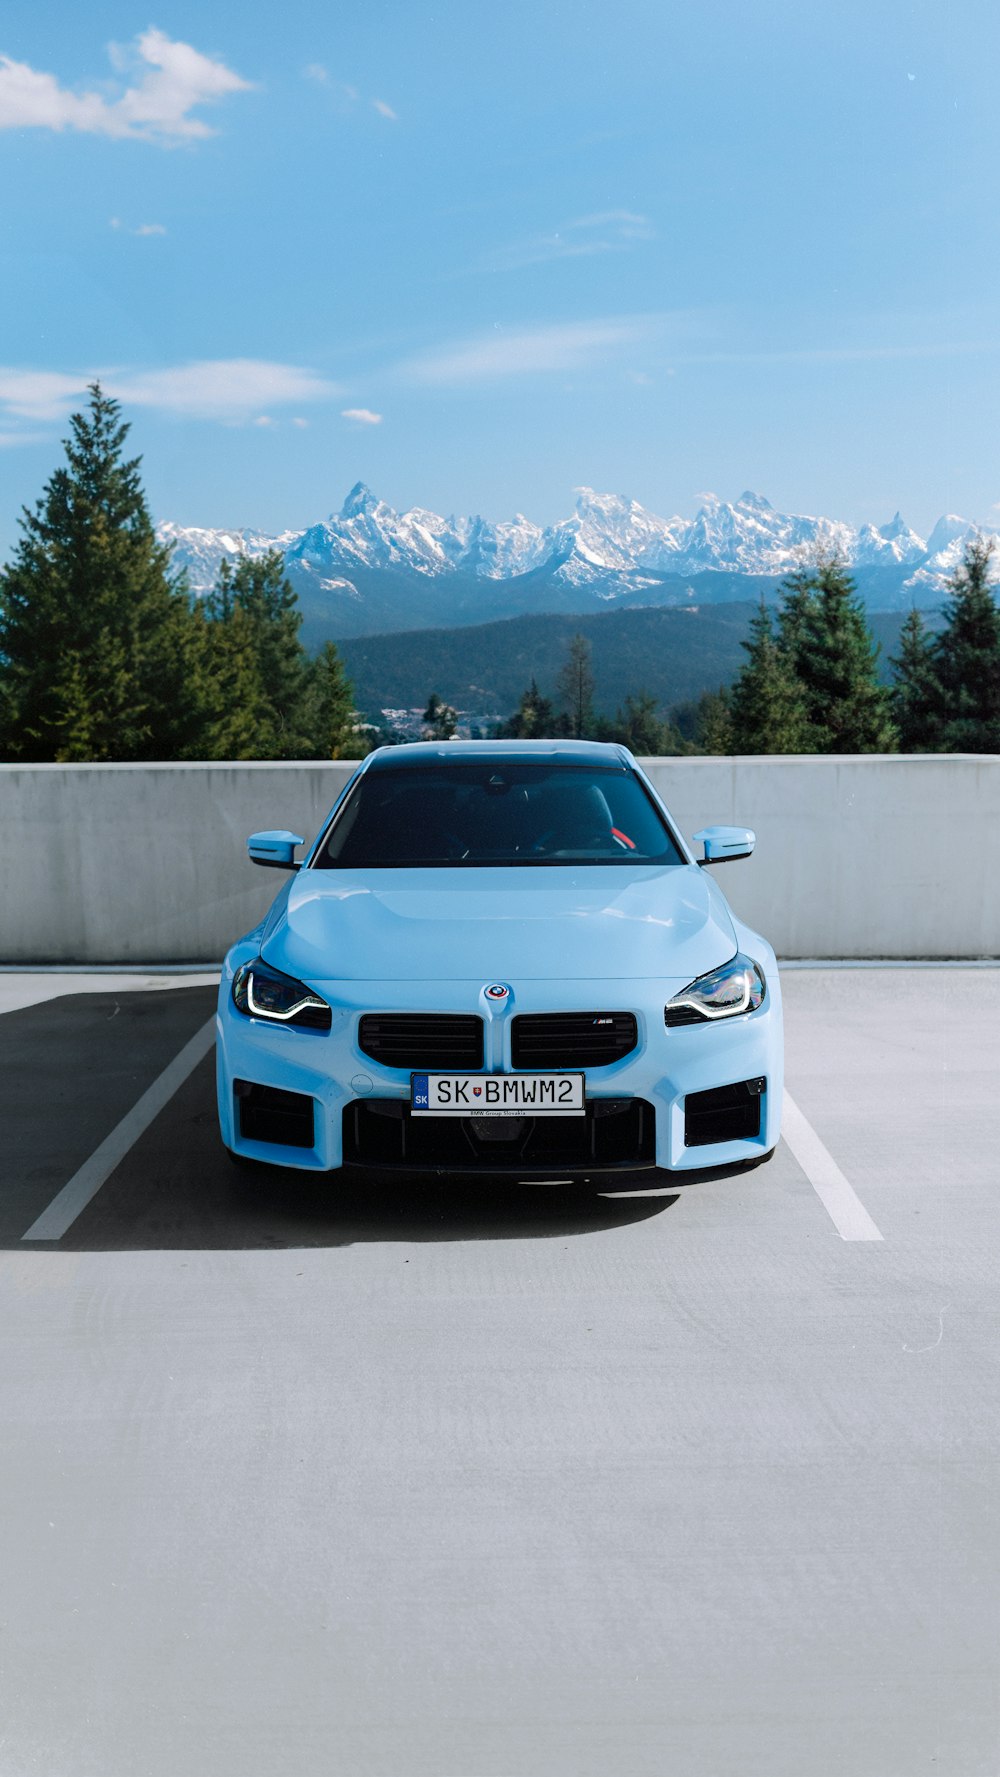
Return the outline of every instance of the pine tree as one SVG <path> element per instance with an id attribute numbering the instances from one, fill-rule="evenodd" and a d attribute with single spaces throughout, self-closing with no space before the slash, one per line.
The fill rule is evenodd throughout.
<path id="1" fill-rule="evenodd" d="M 977 535 L 966 544 L 962 562 L 950 580 L 945 628 L 932 645 L 934 671 L 937 679 L 937 722 L 936 751 L 973 753 L 1000 752 L 1000 615 L 988 577 L 993 543 Z"/>
<path id="2" fill-rule="evenodd" d="M 681 735 L 671 722 L 660 717 L 657 701 L 653 694 L 644 689 L 627 696 L 623 705 L 618 709 L 612 723 L 600 720 L 597 725 L 599 738 L 621 742 L 634 754 L 641 757 L 673 756 L 683 752 L 685 748 Z"/>
<path id="3" fill-rule="evenodd" d="M 566 718 L 566 731 L 572 738 L 585 738 L 591 734 L 595 722 L 594 705 L 595 682 L 592 667 L 592 651 L 590 641 L 580 633 L 570 639 L 566 663 L 559 674 L 558 689 L 562 707 Z"/>
<path id="4" fill-rule="evenodd" d="M 801 565 L 785 578 L 781 586 L 778 619 L 778 636 L 780 644 L 786 651 L 795 666 L 805 646 L 805 632 L 817 622 L 817 580 L 815 572 Z"/>
<path id="5" fill-rule="evenodd" d="M 893 714 L 898 733 L 900 751 L 910 753 L 938 750 L 941 734 L 941 689 L 936 666 L 934 646 L 919 611 L 913 606 L 900 629 L 900 655 L 890 658 L 896 674 L 890 694 Z"/>
<path id="6" fill-rule="evenodd" d="M 342 659 L 334 643 L 327 640 L 312 665 L 308 716 L 315 757 L 333 759 L 359 756 L 368 750 L 368 743 L 360 738 L 354 718 L 352 686 L 346 676 Z"/>
<path id="7" fill-rule="evenodd" d="M 496 732 L 497 738 L 523 738 L 536 739 L 552 737 L 557 731 L 552 702 L 541 695 L 533 676 L 529 685 L 522 694 L 517 709 L 506 722 L 498 725 Z"/>
<path id="8" fill-rule="evenodd" d="M 422 719 L 425 725 L 422 733 L 425 740 L 448 741 L 454 736 L 457 726 L 457 712 L 435 692 L 431 694 Z"/>
<path id="9" fill-rule="evenodd" d="M 234 566 L 224 560 L 220 566 L 217 584 L 203 606 L 213 632 L 213 660 L 223 676 L 234 672 L 234 661 L 226 662 L 226 647 L 233 647 L 245 666 L 245 695 L 254 706 L 255 728 L 249 743 L 251 751 L 228 755 L 245 759 L 310 759 L 313 748 L 311 729 L 311 665 L 298 634 L 303 623 L 296 594 L 284 569 L 284 558 L 278 548 L 256 556 L 241 556 Z"/>
<path id="10" fill-rule="evenodd" d="M 214 760 L 250 760 L 271 758 L 275 731 L 272 707 L 263 684 L 257 628 L 244 611 L 226 598 L 212 593 L 207 599 L 203 628 L 203 654 L 210 706 L 199 757 Z"/>
<path id="11" fill-rule="evenodd" d="M 234 567 L 224 559 L 215 588 L 204 602 L 208 622 L 210 671 L 214 687 L 215 745 L 228 733 L 239 750 L 224 755 L 233 758 L 290 759 L 314 756 L 316 742 L 311 730 L 313 675 L 299 636 L 302 621 L 295 592 L 288 580 L 280 550 L 254 557 L 242 556 Z M 247 705 L 245 712 L 230 708 L 229 699 L 235 695 Z M 220 693 L 224 682 L 229 688 L 225 698 Z"/>
<path id="12" fill-rule="evenodd" d="M 121 453 L 130 427 L 121 421 L 119 404 L 91 384 L 87 411 L 72 416 L 65 465 L 55 470 L 33 512 L 24 508 L 15 558 L 0 578 L 0 749 L 6 758 L 24 760 L 137 760 L 180 757 L 198 744 L 205 712 L 197 626 L 182 576 L 170 574 L 169 550 L 157 542 L 139 477 L 139 458 L 126 460 Z"/>
<path id="13" fill-rule="evenodd" d="M 728 695 L 726 687 L 720 687 L 718 692 L 705 692 L 697 703 L 695 726 L 695 740 L 699 751 L 706 754 L 726 756 L 733 751 L 733 728 Z"/>
<path id="14" fill-rule="evenodd" d="M 853 581 L 843 565 L 835 559 L 822 559 L 812 575 L 793 576 L 779 612 L 779 632 L 801 686 L 816 752 L 846 754 L 893 751 L 896 741 L 887 689 L 879 683 L 877 669 L 878 652 Z"/>
<path id="15" fill-rule="evenodd" d="M 782 754 L 807 753 L 816 750 L 807 714 L 804 695 L 788 649 L 775 636 L 771 615 L 762 596 L 758 612 L 751 620 L 749 638 L 741 643 L 748 656 L 730 691 L 731 749 L 736 754 Z"/>

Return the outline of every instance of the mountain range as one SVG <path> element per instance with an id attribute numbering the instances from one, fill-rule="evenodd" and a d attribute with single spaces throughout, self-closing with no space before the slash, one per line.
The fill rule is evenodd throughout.
<path id="1" fill-rule="evenodd" d="M 822 553 L 835 554 L 850 566 L 866 604 L 873 610 L 937 607 L 969 534 L 980 527 L 946 514 L 924 540 L 897 513 L 886 525 L 854 527 L 840 520 L 778 512 L 764 496 L 748 491 L 731 503 L 709 496 L 692 519 L 659 517 L 625 496 L 579 489 L 573 515 L 543 529 L 522 515 L 496 523 L 478 516 L 445 518 L 419 507 L 400 514 L 360 482 L 352 488 L 339 513 L 302 530 L 272 535 L 256 530 L 199 529 L 163 522 L 157 530 L 198 595 L 214 585 L 220 562 L 279 548 L 300 599 L 307 639 L 337 638 L 441 626 L 464 626 L 520 614 L 592 612 L 607 608 L 719 604 L 766 595 L 789 573 Z"/>

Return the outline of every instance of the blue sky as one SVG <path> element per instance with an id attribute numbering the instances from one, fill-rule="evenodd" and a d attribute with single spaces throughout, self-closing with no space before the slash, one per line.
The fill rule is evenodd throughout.
<path id="1" fill-rule="evenodd" d="M 370 0 L 363 6 L 175 4 L 138 12 L 132 4 L 6 1 L 0 25 L 0 553 L 14 542 L 17 510 L 41 491 L 83 383 L 96 372 L 123 400 L 155 516 L 192 524 L 296 527 L 326 515 L 360 476 L 393 504 L 551 521 L 570 510 L 575 485 L 628 493 L 662 515 L 693 512 L 700 493 L 760 489 L 779 507 L 882 522 L 898 507 L 924 533 L 944 509 L 995 522 L 1000 341 L 997 301 L 1000 16 L 992 3 L 676 4 L 672 2 Z"/>

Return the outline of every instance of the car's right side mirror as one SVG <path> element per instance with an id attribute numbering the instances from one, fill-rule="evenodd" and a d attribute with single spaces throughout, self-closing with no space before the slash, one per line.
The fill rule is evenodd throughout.
<path id="1" fill-rule="evenodd" d="M 748 857 L 752 854 L 755 844 L 755 833 L 749 829 L 732 826 L 710 826 L 693 835 L 694 842 L 703 844 L 705 856 L 697 862 L 702 867 Z"/>
<path id="2" fill-rule="evenodd" d="M 294 870 L 298 868 L 294 855 L 295 848 L 305 843 L 304 839 L 288 830 L 272 830 L 254 833 L 247 840 L 247 850 L 251 861 L 256 865 Z"/>

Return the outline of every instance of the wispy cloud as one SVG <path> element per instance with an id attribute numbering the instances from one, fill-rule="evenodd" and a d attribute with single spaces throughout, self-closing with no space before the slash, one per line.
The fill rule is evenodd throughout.
<path id="1" fill-rule="evenodd" d="M 498 248 L 488 257 L 488 269 L 511 270 L 552 261 L 581 258 L 626 251 L 655 237 L 655 231 L 649 219 L 641 214 L 625 210 L 610 210 L 581 217 L 562 225 L 550 233 L 531 236 Z"/>
<path id="2" fill-rule="evenodd" d="M 341 411 L 341 416 L 349 421 L 369 426 L 374 426 L 382 423 L 383 418 L 381 414 L 365 408 L 348 408 Z"/>
<path id="3" fill-rule="evenodd" d="M 111 217 L 108 225 L 114 230 L 123 232 L 139 238 L 147 237 L 164 236 L 168 233 L 164 225 L 157 223 L 144 223 L 134 227 L 127 226 L 119 217 Z"/>
<path id="4" fill-rule="evenodd" d="M 570 230 L 579 231 L 597 229 L 613 231 L 623 240 L 635 239 L 644 240 L 653 238 L 654 230 L 649 218 L 639 213 L 621 209 L 617 209 L 590 214 L 576 219 L 567 225 Z"/>
<path id="5" fill-rule="evenodd" d="M 50 442 L 51 434 L 25 430 L 23 431 L 0 431 L 0 450 Z"/>
<path id="6" fill-rule="evenodd" d="M 998 354 L 1000 342 L 993 340 L 927 342 L 923 344 L 801 348 L 679 353 L 678 360 L 690 364 L 720 364 L 743 365 L 766 364 L 827 364 L 921 360 Z"/>
<path id="7" fill-rule="evenodd" d="M 507 330 L 498 325 L 493 332 L 459 341 L 407 359 L 397 370 L 408 381 L 436 385 L 460 385 L 529 374 L 573 370 L 605 361 L 621 349 L 649 339 L 663 328 L 668 316 L 647 315 L 610 318 Z"/>
<path id="8" fill-rule="evenodd" d="M 184 417 L 246 423 L 261 418 L 270 423 L 268 409 L 334 399 L 341 392 L 337 386 L 309 368 L 254 359 L 204 361 L 149 371 L 116 369 L 82 372 L 76 375 L 0 368 L 0 414 L 36 421 L 63 419 L 80 401 L 89 383 L 98 377 L 106 391 L 130 407 L 144 407 Z"/>
<path id="9" fill-rule="evenodd" d="M 305 79 L 328 88 L 340 108 L 343 112 L 362 102 L 362 95 L 358 89 L 350 84 L 334 80 L 325 64 L 315 62 L 307 65 L 302 72 Z M 398 114 L 388 102 L 381 98 L 373 97 L 366 102 L 382 117 L 391 121 L 398 121 Z"/>
<path id="10" fill-rule="evenodd" d="M 89 378 L 85 375 L 75 376 L 52 372 L 0 368 L 0 410 L 6 417 L 15 416 L 37 421 L 59 420 L 66 415 L 75 399 L 85 390 Z"/>
<path id="11" fill-rule="evenodd" d="M 271 407 L 331 399 L 340 392 L 336 385 L 309 369 L 281 363 L 249 359 L 203 361 L 149 372 L 109 373 L 105 380 L 108 391 L 127 404 L 149 407 L 188 417 L 245 420 Z"/>
<path id="12" fill-rule="evenodd" d="M 59 132 L 68 129 L 123 139 L 138 139 L 167 147 L 216 133 L 203 119 L 190 115 L 198 107 L 217 102 L 235 92 L 251 90 L 252 85 L 223 63 L 152 27 L 140 35 L 130 49 L 111 46 L 110 59 L 118 71 L 135 78 L 113 97 L 98 91 L 77 92 L 60 84 L 56 76 L 0 55 L 0 129 L 43 128 Z"/>

